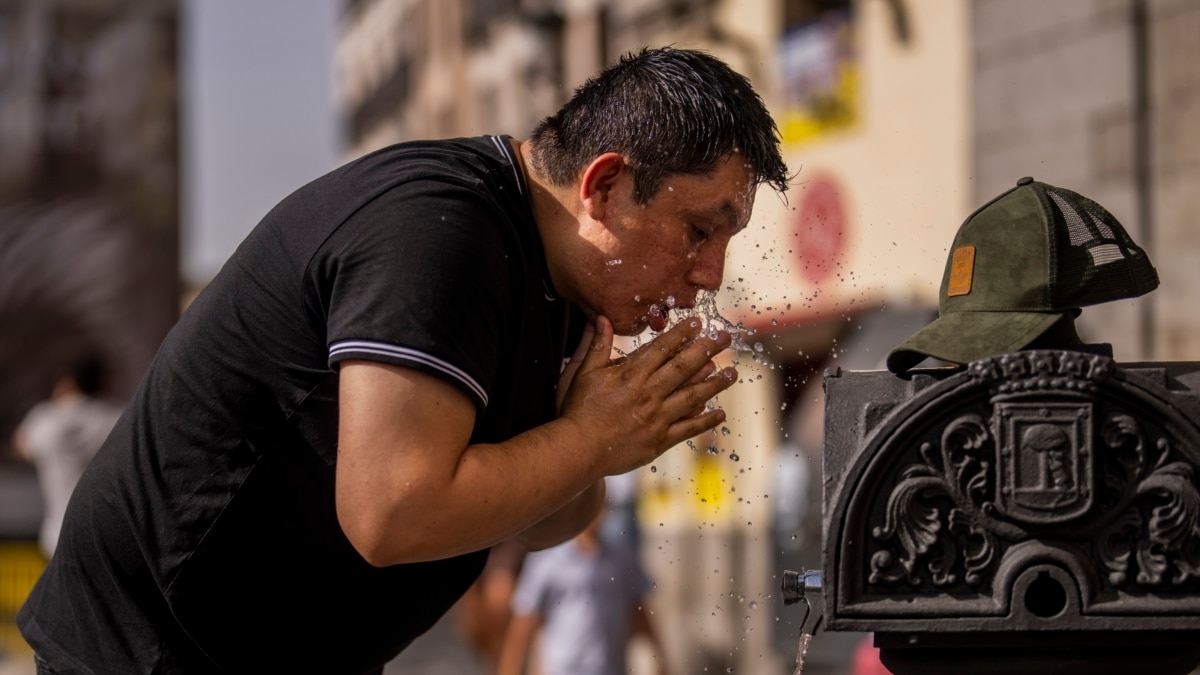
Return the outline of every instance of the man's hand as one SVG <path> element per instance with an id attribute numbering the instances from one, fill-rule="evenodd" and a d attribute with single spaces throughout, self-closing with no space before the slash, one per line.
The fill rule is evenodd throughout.
<path id="1" fill-rule="evenodd" d="M 477 409 L 460 389 L 439 378 L 403 367 L 364 361 L 345 361 L 340 368 L 337 510 L 339 521 L 349 540 L 367 561 L 378 566 L 440 559 L 484 548 L 517 535 L 534 548 L 559 542 L 579 531 L 594 516 L 603 497 L 602 477 L 626 472 L 650 462 L 669 447 L 720 424 L 726 417 L 720 409 L 705 410 L 705 402 L 737 380 L 732 367 L 717 371 L 711 359 L 731 343 L 727 333 L 713 339 L 700 336 L 699 321 L 684 322 L 623 359 L 611 361 L 613 327 L 602 317 L 572 377 L 564 373 L 565 392 L 560 418 L 499 443 L 469 443 Z"/>
<path id="2" fill-rule="evenodd" d="M 612 325 L 603 317 L 598 317 L 588 352 L 577 365 L 561 405 L 561 418 L 576 424 L 582 438 L 593 439 L 603 452 L 597 459 L 603 475 L 617 475 L 639 467 L 653 460 L 670 447 L 720 424 L 726 418 L 723 409 L 706 409 L 706 401 L 736 382 L 736 370 L 728 367 L 717 372 L 713 358 L 732 343 L 729 334 L 722 331 L 714 338 L 701 336 L 701 322 L 695 318 L 685 321 L 624 358 L 616 361 L 610 359 L 613 339 Z"/>
<path id="3" fill-rule="evenodd" d="M 590 322 L 586 325 L 581 339 L 573 355 L 564 367 L 559 379 L 556 394 L 556 411 L 561 413 L 563 401 L 578 370 L 592 346 L 596 333 L 595 325 Z"/>

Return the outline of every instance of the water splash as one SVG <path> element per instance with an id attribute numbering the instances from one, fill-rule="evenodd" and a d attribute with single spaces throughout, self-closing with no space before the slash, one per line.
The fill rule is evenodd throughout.
<path id="1" fill-rule="evenodd" d="M 746 327 L 742 322 L 734 323 L 721 315 L 716 303 L 716 293 L 711 291 L 700 291 L 693 308 L 683 309 L 676 308 L 671 314 L 671 326 L 693 318 L 699 319 L 702 323 L 702 334 L 714 338 L 722 329 L 731 335 L 731 348 L 736 355 L 749 354 L 757 361 L 761 361 L 762 351 L 757 351 L 746 340 L 757 332 L 753 328 Z M 667 304 L 673 306 L 670 298 Z"/>

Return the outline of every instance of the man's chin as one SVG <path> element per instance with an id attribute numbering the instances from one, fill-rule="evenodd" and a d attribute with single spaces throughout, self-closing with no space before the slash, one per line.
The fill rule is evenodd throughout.
<path id="1" fill-rule="evenodd" d="M 610 319 L 615 336 L 626 337 L 635 337 L 642 334 L 649 326 L 648 320 L 646 316 L 639 316 L 620 319 Z"/>
<path id="2" fill-rule="evenodd" d="M 640 335 L 648 329 L 655 333 L 659 333 L 669 328 L 669 314 L 653 307 L 651 310 L 644 314 L 633 316 L 628 315 L 623 319 L 610 319 L 613 326 L 614 334 L 623 337 L 635 337 Z"/>

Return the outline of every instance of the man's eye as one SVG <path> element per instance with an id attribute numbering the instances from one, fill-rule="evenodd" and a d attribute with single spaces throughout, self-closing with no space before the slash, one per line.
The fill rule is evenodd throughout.
<path id="1" fill-rule="evenodd" d="M 708 232 L 696 226 L 691 226 L 694 235 L 698 240 L 702 241 L 706 240 L 711 236 Z"/>

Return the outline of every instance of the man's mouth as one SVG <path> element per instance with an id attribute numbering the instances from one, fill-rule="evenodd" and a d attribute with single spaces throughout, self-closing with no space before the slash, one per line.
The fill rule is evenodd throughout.
<path id="1" fill-rule="evenodd" d="M 669 318 L 668 316 L 669 308 L 655 304 L 650 307 L 647 317 L 648 325 L 653 332 L 661 332 L 666 328 Z"/>

